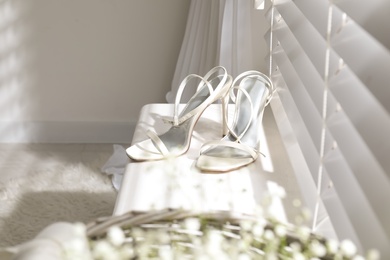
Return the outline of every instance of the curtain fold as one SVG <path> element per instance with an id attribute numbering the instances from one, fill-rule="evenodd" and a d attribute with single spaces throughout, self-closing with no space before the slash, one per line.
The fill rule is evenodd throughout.
<path id="1" fill-rule="evenodd" d="M 166 95 L 166 99 L 169 103 L 173 103 L 180 82 L 188 75 L 194 73 L 202 76 L 215 66 L 220 65 L 224 66 L 233 77 L 246 70 L 253 69 L 252 28 L 252 14 L 254 6 L 253 1 L 228 0 L 192 0 L 191 3 L 184 37 L 173 79 L 171 89 Z M 183 93 L 183 102 L 188 101 L 195 91 Z"/>

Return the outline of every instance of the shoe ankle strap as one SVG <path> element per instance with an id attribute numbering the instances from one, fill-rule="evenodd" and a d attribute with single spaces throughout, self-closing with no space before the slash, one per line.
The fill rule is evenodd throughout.
<path id="1" fill-rule="evenodd" d="M 240 85 L 242 81 L 246 78 L 251 78 L 255 77 L 264 83 L 264 85 L 269 89 L 269 93 L 264 106 L 265 108 L 269 104 L 272 98 L 274 91 L 274 87 L 269 77 L 262 73 L 258 71 L 251 70 L 242 73 L 235 78 L 230 89 L 229 94 L 230 99 L 236 104 L 236 109 L 241 105 L 237 103 L 237 97 L 233 90 L 237 90 L 245 95 L 250 104 L 250 117 L 247 124 L 239 136 L 227 123 L 226 126 L 229 132 L 235 138 L 237 143 L 240 143 L 241 138 L 245 135 L 251 124 L 254 114 L 254 109 L 252 100 L 249 93 Z M 228 123 L 227 112 L 224 115 L 224 120 Z M 232 125 L 235 126 L 236 122 L 234 121 Z M 237 85 L 238 81 L 240 83 Z M 236 118 L 233 119 L 236 120 Z"/>
<path id="2" fill-rule="evenodd" d="M 228 90 L 230 86 L 231 79 L 227 73 L 227 70 L 221 66 L 217 66 L 212 69 L 203 77 L 196 74 L 191 74 L 184 78 L 184 79 L 179 86 L 174 105 L 174 111 L 173 120 L 164 120 L 170 122 L 175 126 L 179 125 L 188 119 L 199 113 L 204 110 L 207 106 L 223 95 L 225 95 Z M 198 84 L 196 92 L 206 85 L 209 91 L 209 96 L 202 104 L 198 106 L 179 118 L 179 107 L 181 99 L 183 93 L 185 88 L 189 85 L 188 82 L 194 79 L 199 79 L 202 81 Z M 222 70 L 222 77 L 218 84 L 214 89 L 210 82 L 210 77 L 220 71 Z M 218 78 L 221 74 L 218 74 Z M 223 88 L 226 87 L 226 89 Z"/>

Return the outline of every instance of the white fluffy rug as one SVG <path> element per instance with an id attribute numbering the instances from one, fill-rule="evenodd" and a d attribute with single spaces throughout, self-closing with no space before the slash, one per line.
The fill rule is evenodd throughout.
<path id="1" fill-rule="evenodd" d="M 36 172 L 30 173 L 22 177 L 12 179 L 0 185 L 0 246 L 7 246 L 19 244 L 32 238 L 45 227 L 50 224 L 58 221 L 77 222 L 82 222 L 86 223 L 99 217 L 111 215 L 115 204 L 116 192 L 112 185 L 108 176 L 100 172 L 101 162 L 95 162 L 96 165 L 87 165 L 84 163 L 78 162 L 72 163 L 53 164 L 52 167 L 45 167 Z"/>

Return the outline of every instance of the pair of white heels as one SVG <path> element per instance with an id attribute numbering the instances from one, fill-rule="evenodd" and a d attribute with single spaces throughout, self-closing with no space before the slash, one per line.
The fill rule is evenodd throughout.
<path id="1" fill-rule="evenodd" d="M 186 153 L 189 148 L 193 129 L 204 110 L 211 104 L 220 99 L 222 100 L 223 132 L 224 137 L 220 140 L 209 142 L 203 145 L 196 163 L 196 167 L 203 171 L 212 172 L 226 172 L 240 168 L 254 162 L 260 153 L 258 149 L 259 145 L 259 127 L 261 123 L 264 109 L 270 101 L 274 90 L 271 80 L 261 72 L 255 71 L 248 71 L 239 75 L 233 80 L 224 67 L 218 66 L 210 70 L 204 77 L 193 74 L 188 75 L 182 82 L 178 90 L 174 106 L 174 116 L 168 120 L 172 125 L 168 131 L 160 135 L 150 130 L 147 131 L 148 139 L 135 144 L 126 149 L 127 156 L 136 161 L 162 160 L 171 157 L 176 157 Z M 197 90 L 179 114 L 179 107 L 181 96 L 185 87 L 190 85 L 189 81 L 198 80 Z M 227 122 L 227 106 L 230 98 L 235 105 L 235 110 L 231 127 Z"/>

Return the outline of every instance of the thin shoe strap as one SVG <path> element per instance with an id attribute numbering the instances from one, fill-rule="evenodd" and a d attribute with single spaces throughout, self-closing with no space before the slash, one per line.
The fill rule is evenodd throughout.
<path id="1" fill-rule="evenodd" d="M 248 100 L 249 101 L 251 110 L 250 111 L 250 117 L 248 121 L 246 126 L 240 135 L 236 135 L 238 134 L 229 126 L 229 123 L 227 123 L 226 127 L 227 127 L 229 132 L 235 137 L 237 142 L 240 142 L 241 139 L 245 134 L 249 128 L 251 124 L 253 117 L 254 112 L 253 103 L 251 98 L 249 94 L 245 89 L 240 86 L 234 86 L 236 87 L 232 87 L 230 93 L 232 93 L 234 94 L 232 90 L 236 89 L 244 94 Z M 236 107 L 238 107 L 241 105 L 236 103 L 237 101 L 234 95 L 234 99 L 232 98 L 236 104 Z M 224 116 L 225 118 L 225 122 L 228 122 L 227 114 L 226 112 Z M 236 121 L 235 123 L 234 121 L 232 125 L 236 125 Z"/>
<path id="2" fill-rule="evenodd" d="M 179 87 L 175 100 L 174 109 L 174 114 L 172 123 L 176 126 L 179 125 L 188 119 L 199 113 L 205 109 L 209 104 L 220 98 L 226 94 L 231 84 L 232 79 L 227 73 L 227 69 L 221 66 L 217 66 L 212 69 L 203 77 L 195 74 L 191 74 L 186 77 L 182 82 Z M 209 92 L 209 96 L 203 103 L 181 117 L 179 119 L 179 106 L 182 94 L 189 81 L 195 78 L 201 79 L 201 81 L 198 85 L 197 90 L 198 92 L 205 84 L 208 88 Z M 223 71 L 221 79 L 218 85 L 214 89 L 210 83 L 209 78 L 221 70 Z M 164 121 L 169 121 L 168 119 Z M 222 88 L 226 87 L 226 89 Z M 191 100 L 187 103 L 191 102 Z"/>
<path id="3" fill-rule="evenodd" d="M 161 140 L 156 133 L 150 130 L 147 130 L 146 134 L 148 135 L 154 144 L 155 146 L 164 157 L 168 157 L 170 153 L 169 151 L 165 145 Z"/>
<path id="4" fill-rule="evenodd" d="M 194 115 L 198 112 L 200 111 L 199 107 L 196 108 L 191 111 L 184 116 L 179 119 L 179 106 L 183 92 L 186 86 L 188 86 L 188 82 L 192 79 L 197 79 L 195 78 L 201 79 L 202 82 L 198 85 L 202 85 L 202 86 L 206 85 L 208 88 L 210 95 L 212 94 L 214 90 L 213 89 L 210 83 L 202 77 L 198 75 L 194 74 L 191 74 L 184 78 L 184 79 L 181 83 L 178 89 L 178 91 L 175 99 L 174 110 L 173 121 L 173 125 L 177 126 L 178 125 Z"/>
<path id="5" fill-rule="evenodd" d="M 217 147 L 221 147 L 221 146 L 225 147 L 229 147 L 238 149 L 248 153 L 253 159 L 256 159 L 258 156 L 258 152 L 254 149 L 246 145 L 241 143 L 228 141 L 220 140 L 218 141 L 212 141 L 204 144 L 201 148 L 200 153 L 202 154 L 213 148 Z"/>

